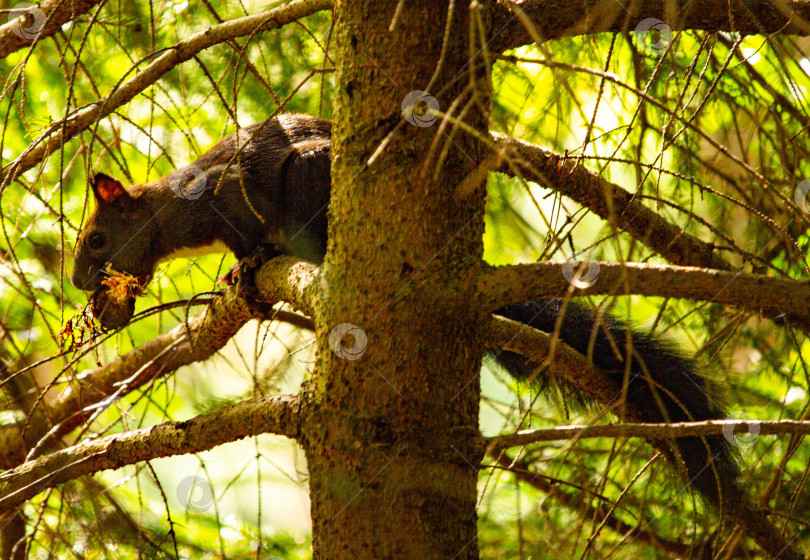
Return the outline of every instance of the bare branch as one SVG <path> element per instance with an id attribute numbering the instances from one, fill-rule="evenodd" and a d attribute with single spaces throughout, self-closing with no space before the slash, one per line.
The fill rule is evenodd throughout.
<path id="1" fill-rule="evenodd" d="M 619 534 L 638 542 L 647 543 L 653 547 L 679 556 L 703 560 L 710 560 L 714 558 L 712 550 L 704 548 L 696 548 L 680 542 L 675 542 L 662 538 L 649 529 L 645 530 L 640 527 L 648 527 L 652 525 L 649 519 L 642 519 L 634 525 L 626 523 L 616 516 L 614 511 L 610 511 L 601 503 L 595 506 L 591 505 L 592 499 L 591 495 L 578 492 L 566 492 L 562 491 L 556 481 L 547 476 L 530 471 L 524 461 L 514 459 L 505 454 L 500 453 L 496 456 L 490 453 L 501 467 L 513 473 L 522 481 L 538 489 L 577 514 L 582 519 L 605 519 L 605 526 Z"/>
<path id="2" fill-rule="evenodd" d="M 491 133 L 498 146 L 506 151 L 495 170 L 513 176 L 518 172 L 526 179 L 558 192 L 592 211 L 615 227 L 628 233 L 674 264 L 679 265 L 730 270 L 729 264 L 714 252 L 714 247 L 685 232 L 678 226 L 670 223 L 645 205 L 631 193 L 582 166 L 542 147 L 499 133 Z"/>
<path id="3" fill-rule="evenodd" d="M 192 58 L 202 50 L 235 38 L 277 28 L 321 10 L 330 9 L 332 4 L 330 0 L 295 0 L 288 4 L 260 14 L 244 17 L 213 26 L 179 42 L 130 79 L 114 89 L 102 99 L 75 112 L 66 119 L 54 123 L 16 159 L 0 170 L 0 191 L 23 173 L 35 166 L 69 140 L 132 99 L 177 65 Z"/>
<path id="4" fill-rule="evenodd" d="M 490 344 L 519 353 L 530 358 L 538 364 L 546 368 L 551 375 L 557 375 L 601 403 L 613 407 L 618 403 L 622 393 L 619 383 L 614 382 L 587 361 L 585 357 L 557 339 L 552 347 L 552 336 L 517 322 L 498 317 L 494 317 L 489 326 Z M 788 551 L 778 534 L 774 533 L 770 523 L 761 511 L 752 509 L 742 501 L 723 513 L 727 515 L 742 527 L 745 533 L 753 537 L 759 545 L 769 551 L 781 550 Z M 648 440 L 652 445 L 662 451 L 667 452 L 666 439 L 656 439 Z M 638 422 L 630 407 L 625 407 L 622 411 L 626 420 Z M 791 557 L 801 557 L 796 553 L 790 551 Z"/>
<path id="5" fill-rule="evenodd" d="M 155 338 L 87 375 L 73 381 L 61 394 L 45 415 L 54 427 L 48 436 L 67 433 L 92 415 L 95 405 L 113 397 L 117 398 L 125 395 L 158 377 L 166 376 L 184 365 L 208 359 L 225 345 L 252 316 L 244 301 L 236 296 L 236 289 L 230 289 L 212 303 L 207 309 L 190 320 Z M 265 264 L 256 277 L 261 298 L 267 302 L 284 300 L 305 311 L 311 311 L 314 305 L 316 283 L 312 282 L 318 269 L 313 265 L 299 262 L 289 257 L 279 257 Z M 13 424 L 0 428 L 0 468 L 11 468 L 23 462 L 26 453 L 19 428 Z M 33 435 L 26 433 L 26 440 L 31 441 Z"/>
<path id="6" fill-rule="evenodd" d="M 301 428 L 298 397 L 283 395 L 247 400 L 183 422 L 167 422 L 154 427 L 135 430 L 81 443 L 77 445 L 25 463 L 0 477 L 0 514 L 11 510 L 45 489 L 82 476 L 109 469 L 115 469 L 142 461 L 205 451 L 222 444 L 265 433 L 274 433 L 295 439 L 299 436 Z"/>
<path id="7" fill-rule="evenodd" d="M 0 59 L 24 47 L 31 45 L 34 40 L 41 40 L 58 32 L 64 24 L 87 12 L 94 6 L 98 4 L 100 0 L 44 0 L 38 6 L 34 6 L 32 14 L 34 22 L 26 29 L 19 29 L 25 17 L 20 17 L 0 26 Z M 38 28 L 30 29 L 32 25 Z"/>
<path id="8" fill-rule="evenodd" d="M 806 0 L 791 1 L 779 0 L 756 0 L 749 2 L 729 2 L 725 0 L 674 3 L 663 0 L 650 0 L 642 2 L 627 0 L 606 1 L 602 0 L 563 1 L 550 3 L 544 0 L 502 0 L 495 5 L 490 48 L 494 52 L 500 52 L 535 42 L 602 32 L 622 32 L 634 29 L 639 22 L 647 18 L 657 18 L 666 23 L 673 31 L 693 29 L 712 31 L 738 32 L 743 35 L 780 33 L 810 35 L 810 3 Z"/>
<path id="9" fill-rule="evenodd" d="M 544 429 L 526 430 L 515 433 L 489 438 L 488 444 L 493 454 L 499 450 L 544 441 L 608 437 L 612 438 L 639 437 L 650 439 L 670 439 L 679 437 L 736 434 L 741 430 L 759 435 L 798 434 L 803 435 L 810 434 L 810 421 L 780 420 L 761 421 L 757 420 L 710 420 L 706 421 L 667 423 L 631 423 L 600 425 L 581 425 L 561 426 Z"/>
<path id="10" fill-rule="evenodd" d="M 491 310 L 504 305 L 545 297 L 560 296 L 570 289 L 575 296 L 602 294 L 632 294 L 648 296 L 681 298 L 734 305 L 753 310 L 791 311 L 792 318 L 810 320 L 807 303 L 810 299 L 810 282 L 755 274 L 722 271 L 704 268 L 593 261 L 589 263 L 592 285 L 575 289 L 565 276 L 575 274 L 579 263 L 544 262 L 497 267 L 487 266 L 471 282 L 477 285 L 475 302 Z"/>

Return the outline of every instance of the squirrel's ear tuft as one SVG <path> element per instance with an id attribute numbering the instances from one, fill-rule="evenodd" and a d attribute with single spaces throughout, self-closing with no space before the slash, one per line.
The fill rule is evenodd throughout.
<path id="1" fill-rule="evenodd" d="M 91 186 L 98 201 L 110 204 L 115 203 L 130 196 L 119 181 L 102 173 L 98 173 L 92 178 Z"/>

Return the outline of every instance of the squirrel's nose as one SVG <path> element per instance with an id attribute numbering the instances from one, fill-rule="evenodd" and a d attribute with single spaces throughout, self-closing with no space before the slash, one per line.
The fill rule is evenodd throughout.
<path id="1" fill-rule="evenodd" d="M 74 264 L 74 268 L 70 278 L 73 286 L 81 290 L 82 285 L 82 281 L 81 277 L 79 273 L 79 269 Z"/>
<path id="2" fill-rule="evenodd" d="M 92 266 L 87 267 L 86 271 L 83 271 L 83 267 L 74 264 L 74 269 L 71 275 L 71 282 L 73 286 L 81 290 L 88 291 L 94 291 L 100 284 L 99 274 L 91 274 Z"/>

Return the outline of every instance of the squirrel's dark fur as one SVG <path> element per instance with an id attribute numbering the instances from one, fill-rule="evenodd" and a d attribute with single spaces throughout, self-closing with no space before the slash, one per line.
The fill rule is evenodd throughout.
<path id="1" fill-rule="evenodd" d="M 187 249 L 203 249 L 220 241 L 241 260 L 262 244 L 274 244 L 278 251 L 320 264 L 325 254 L 330 180 L 330 122 L 313 116 L 287 114 L 253 125 L 223 139 L 196 162 L 154 182 L 125 189 L 107 175 L 97 175 L 92 184 L 98 202 L 78 240 L 72 281 L 79 289 L 98 290 L 106 262 L 115 270 L 136 275 L 152 275 L 157 263 Z M 720 419 L 725 415 L 712 398 L 709 384 L 696 370 L 696 364 L 659 338 L 632 330 L 633 359 L 624 403 L 632 418 L 648 422 Z M 679 438 L 674 443 L 654 442 L 673 462 L 684 461 L 690 482 L 706 499 L 723 510 L 744 509 L 746 514 L 732 515 L 771 552 L 780 547 L 781 538 L 763 514 L 750 507 L 738 483 L 739 472 L 727 441 L 721 436 Z M 577 303 L 568 301 L 559 334 L 562 341 L 592 359 L 593 363 L 619 385 L 625 380 L 625 355 L 628 332 L 625 324 L 606 314 L 597 322 L 591 310 Z M 496 313 L 548 333 L 553 332 L 562 304 L 552 299 L 505 306 Z M 527 358 L 510 352 L 500 352 L 494 356 L 516 379 L 524 379 L 537 368 Z"/>
<path id="2" fill-rule="evenodd" d="M 272 243 L 288 253 L 310 261 L 320 261 L 326 246 L 326 209 L 329 199 L 329 157 L 331 122 L 303 115 L 284 115 L 249 126 L 226 137 L 193 163 L 151 183 L 133 186 L 126 190 L 115 180 L 103 174 L 97 174 L 91 184 L 98 203 L 77 241 L 72 283 L 83 290 L 99 289 L 106 263 L 114 270 L 140 276 L 152 274 L 158 262 L 170 258 L 179 251 L 195 249 L 204 252 L 218 244 L 226 247 L 240 259 L 247 257 L 263 243 Z M 105 242 L 97 248 L 92 242 L 99 239 Z"/>
<path id="3" fill-rule="evenodd" d="M 628 329 L 625 323 L 608 314 L 601 315 L 598 321 L 590 309 L 571 301 L 566 303 L 558 299 L 547 299 L 502 307 L 495 313 L 548 333 L 555 332 L 555 326 L 564 304 L 564 314 L 557 333 L 560 340 L 585 355 L 620 387 L 627 381 L 626 398 L 633 419 L 642 422 L 675 422 L 709 420 L 724 417 L 724 410 L 716 403 L 710 384 L 696 369 L 694 360 L 687 358 L 665 340 L 636 330 L 632 330 L 631 345 L 633 358 L 628 376 L 624 357 L 627 346 Z M 662 447 L 670 460 L 683 459 L 691 484 L 713 503 L 718 504 L 721 497 L 717 494 L 730 490 L 730 485 L 740 474 L 727 440 L 722 436 L 677 438 L 677 451 L 668 447 Z M 501 350 L 494 358 L 517 379 L 526 379 L 535 373 L 536 366 L 519 354 Z M 554 381 L 566 387 L 575 400 L 583 398 L 582 392 L 560 380 Z M 540 385 L 548 381 L 540 377 Z"/>

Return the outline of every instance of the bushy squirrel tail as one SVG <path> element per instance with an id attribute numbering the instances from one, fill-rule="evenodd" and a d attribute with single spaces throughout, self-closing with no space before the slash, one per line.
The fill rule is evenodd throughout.
<path id="1" fill-rule="evenodd" d="M 630 419 L 641 422 L 670 422 L 697 421 L 724 418 L 724 410 L 714 399 L 710 382 L 698 372 L 694 360 L 687 358 L 665 340 L 639 331 L 629 331 L 625 323 L 608 314 L 597 316 L 588 308 L 576 302 L 553 299 L 547 299 L 506 306 L 495 313 L 547 333 L 553 333 L 562 312 L 563 316 L 558 332 L 559 339 L 584 355 L 619 387 L 627 380 L 625 407 Z M 719 436 L 683 437 L 667 442 L 657 441 L 651 442 L 674 463 L 679 463 L 679 455 L 692 486 L 703 496 L 717 506 L 721 506 L 722 496 L 739 477 L 739 469 L 732 449 L 725 437 Z M 516 353 L 505 351 L 495 355 L 496 361 L 518 380 L 525 380 L 533 376 L 542 387 L 552 382 L 537 368 L 537 364 Z M 587 403 L 586 393 L 560 379 L 553 379 L 554 383 L 561 387 L 567 398 Z M 628 346 L 630 336 L 632 362 L 627 376 L 625 358 Z M 616 399 L 622 398 L 622 392 L 617 392 Z"/>
<path id="2" fill-rule="evenodd" d="M 617 391 L 616 402 L 625 395 L 624 407 L 630 420 L 644 422 L 671 422 L 698 421 L 724 418 L 726 414 L 722 405 L 717 402 L 711 382 L 699 372 L 696 362 L 682 354 L 674 345 L 659 337 L 636 330 L 629 330 L 626 323 L 608 314 L 596 315 L 590 308 L 575 302 L 556 299 L 545 299 L 502 307 L 494 313 L 547 333 L 556 333 L 559 339 L 585 356 L 620 389 L 626 381 L 626 389 Z M 740 482 L 740 471 L 734 449 L 723 435 L 684 437 L 668 440 L 650 440 L 651 444 L 662 452 L 673 465 L 683 465 L 690 485 L 723 515 L 732 519 L 774 558 L 797 560 L 805 557 L 793 548 L 762 510 L 754 506 Z M 550 379 L 538 364 L 519 354 L 507 351 L 494 353 L 495 360 L 518 380 L 533 380 L 541 389 L 553 384 L 560 388 L 566 398 L 586 404 L 591 400 L 587 393 L 564 379 Z M 628 341 L 632 358 L 629 375 L 625 375 Z"/>

